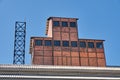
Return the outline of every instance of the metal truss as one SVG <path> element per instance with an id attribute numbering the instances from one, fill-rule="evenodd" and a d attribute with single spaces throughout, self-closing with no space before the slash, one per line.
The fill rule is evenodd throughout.
<path id="1" fill-rule="evenodd" d="M 15 25 L 15 34 L 14 47 L 14 55 L 13 64 L 25 64 L 25 44 L 26 30 L 26 22 L 16 22 Z"/>

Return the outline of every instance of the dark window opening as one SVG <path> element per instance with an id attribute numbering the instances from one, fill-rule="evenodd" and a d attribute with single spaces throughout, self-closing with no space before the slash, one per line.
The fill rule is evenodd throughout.
<path id="1" fill-rule="evenodd" d="M 86 43 L 85 42 L 81 42 L 80 40 L 80 47 L 82 48 L 86 48 Z"/>
<path id="2" fill-rule="evenodd" d="M 97 42 L 96 45 L 97 48 L 103 48 L 103 46 L 102 42 Z"/>
<path id="3" fill-rule="evenodd" d="M 51 40 L 45 40 L 45 46 L 51 46 L 52 44 Z"/>
<path id="4" fill-rule="evenodd" d="M 53 21 L 53 26 L 60 26 L 59 21 Z"/>
<path id="5" fill-rule="evenodd" d="M 94 43 L 92 42 L 88 42 L 88 48 L 94 48 Z"/>
<path id="6" fill-rule="evenodd" d="M 60 41 L 54 41 L 54 46 L 60 46 Z"/>
<path id="7" fill-rule="evenodd" d="M 66 22 L 62 22 L 62 26 L 64 27 L 68 27 L 68 23 Z"/>
<path id="8" fill-rule="evenodd" d="M 76 27 L 76 22 L 70 22 L 70 27 Z"/>
<path id="9" fill-rule="evenodd" d="M 64 47 L 68 47 L 69 45 L 69 41 L 63 41 L 63 45 Z"/>
<path id="10" fill-rule="evenodd" d="M 38 46 L 42 46 L 42 40 L 35 40 L 35 45 Z"/>
<path id="11" fill-rule="evenodd" d="M 77 47 L 77 41 L 71 41 L 71 46 L 73 47 Z"/>

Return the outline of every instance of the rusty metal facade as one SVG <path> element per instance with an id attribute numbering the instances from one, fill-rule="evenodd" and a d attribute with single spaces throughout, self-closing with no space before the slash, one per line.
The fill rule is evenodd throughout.
<path id="1" fill-rule="evenodd" d="M 79 39 L 78 36 L 78 31 L 77 18 L 71 18 L 55 17 L 51 17 L 47 19 L 46 28 L 46 33 L 47 37 L 31 37 L 30 46 L 30 51 L 32 58 L 32 64 L 39 65 L 54 65 L 71 66 L 97 66 L 105 67 L 106 65 L 106 63 L 104 51 L 104 40 L 94 39 Z M 51 40 L 51 44 L 50 46 L 46 46 L 45 42 L 49 40 L 50 42 Z M 54 41 L 59 41 L 60 46 L 55 46 L 54 43 Z M 83 42 L 87 45 L 85 47 L 81 47 L 80 44 L 82 42 Z M 97 43 L 101 43 L 102 45 L 102 47 L 101 48 L 97 48 Z M 39 43 L 41 43 L 40 45 L 36 45 L 36 41 L 42 41 Z M 66 46 L 63 45 L 64 42 L 67 42 L 68 45 Z M 75 23 L 75 24 L 74 28 L 73 25 L 71 28 L 71 23 Z M 72 42 L 76 42 L 76 46 L 75 44 L 73 47 Z M 92 43 L 93 47 L 89 47 L 89 44 Z M 63 23 L 67 23 L 67 26 L 63 25 Z M 56 23 L 54 26 L 54 22 Z"/>

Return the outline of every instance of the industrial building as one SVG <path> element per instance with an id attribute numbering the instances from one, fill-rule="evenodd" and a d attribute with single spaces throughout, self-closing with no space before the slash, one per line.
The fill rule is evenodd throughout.
<path id="1" fill-rule="evenodd" d="M 104 40 L 90 39 L 79 39 L 78 36 L 78 31 L 77 18 L 70 18 L 54 17 L 50 17 L 47 19 L 46 28 L 46 33 L 47 37 L 31 37 L 30 46 L 30 52 L 32 56 L 32 64 L 45 65 L 56 65 L 73 66 L 102 66 L 102 67 L 106 66 L 105 56 L 104 51 L 104 46 L 103 44 Z"/>
<path id="2" fill-rule="evenodd" d="M 0 67 L 0 80 L 120 80 L 120 67 L 111 66 L 107 66 L 106 63 L 104 47 L 104 40 L 94 39 L 82 39 L 78 38 L 78 29 L 77 18 L 72 18 L 54 17 L 50 17 L 47 19 L 46 28 L 46 33 L 47 37 L 31 37 L 30 42 L 30 43 L 31 65 L 19 64 L 21 65 L 11 64 L 1 64 Z M 22 44 L 23 48 L 20 46 L 15 44 L 16 48 L 15 53 L 14 63 L 18 63 L 19 62 L 24 63 L 24 55 L 25 49 L 23 49 L 26 46 L 24 45 L 25 41 L 23 37 Z M 20 51 L 23 51 L 22 54 L 18 54 L 16 53 Z M 24 26 L 23 31 L 24 33 L 25 31 L 25 26 Z M 18 40 L 18 37 L 21 37 L 21 35 L 18 35 L 17 38 Z M 21 25 L 26 25 L 26 24 L 27 23 L 23 24 Z M 25 37 L 25 34 L 22 36 Z M 17 48 L 19 48 L 20 47 L 20 49 L 17 49 Z"/>

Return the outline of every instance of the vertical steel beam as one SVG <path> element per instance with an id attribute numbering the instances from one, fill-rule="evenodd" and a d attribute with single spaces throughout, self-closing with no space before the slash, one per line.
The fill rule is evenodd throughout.
<path id="1" fill-rule="evenodd" d="M 14 53 L 13 64 L 25 64 L 25 44 L 26 30 L 26 22 L 18 22 L 18 20 L 15 24 L 15 33 L 14 46 Z"/>

